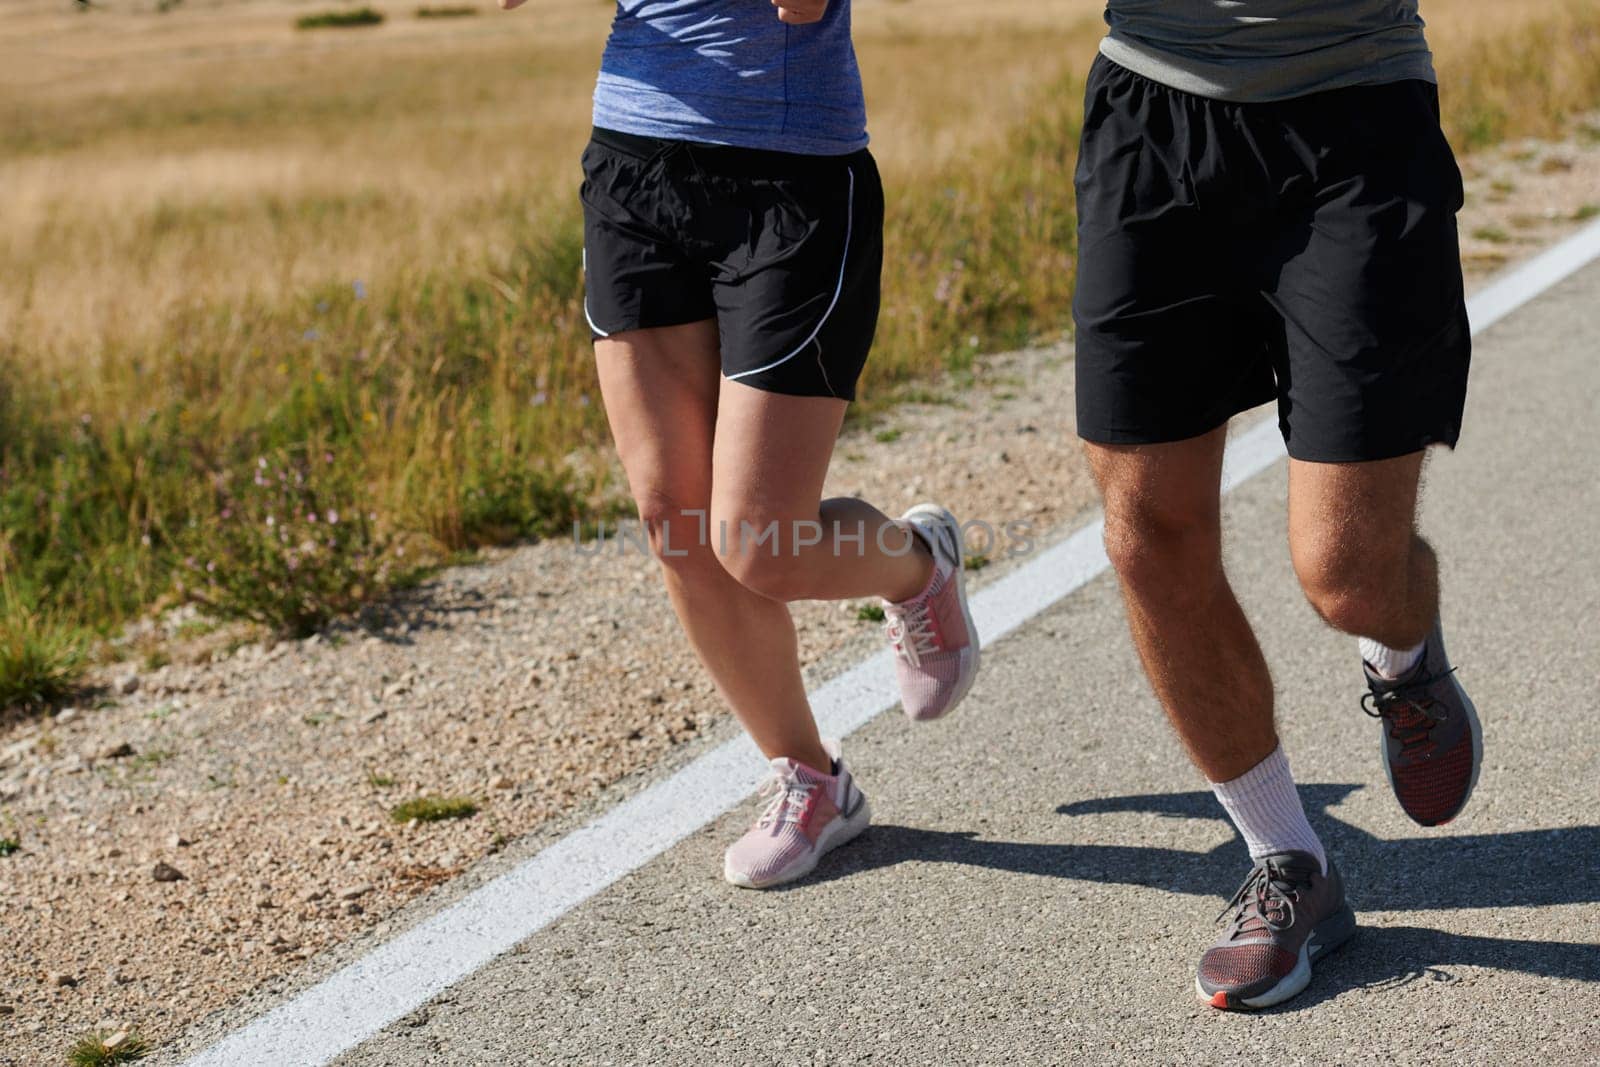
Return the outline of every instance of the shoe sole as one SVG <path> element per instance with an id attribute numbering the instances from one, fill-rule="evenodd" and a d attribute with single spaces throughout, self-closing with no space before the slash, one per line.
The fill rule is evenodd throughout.
<path id="1" fill-rule="evenodd" d="M 1224 991 L 1206 992 L 1197 975 L 1195 985 L 1198 996 L 1211 1006 L 1223 1010 L 1249 1010 L 1271 1007 L 1288 1000 L 1302 992 L 1310 983 L 1314 961 L 1336 950 L 1353 936 L 1357 928 L 1354 911 L 1346 904 L 1316 927 L 1301 948 L 1295 968 L 1269 990 L 1252 997 L 1236 998 Z"/>
<path id="2" fill-rule="evenodd" d="M 1467 790 L 1457 807 L 1446 818 L 1432 823 L 1422 822 L 1406 811 L 1407 816 L 1419 825 L 1432 827 L 1447 825 L 1464 810 L 1475 789 L 1482 766 L 1483 746 L 1481 724 L 1473 703 L 1452 673 L 1450 680 L 1466 712 L 1473 746 L 1473 760 L 1472 773 Z M 1389 758 L 1386 733 L 1380 729 L 1380 755 L 1392 793 L 1398 801 L 1400 795 Z M 1450 662 L 1440 636 L 1440 651 L 1446 663 Z M 1403 802 L 1400 807 L 1405 811 Z"/>
<path id="3" fill-rule="evenodd" d="M 967 630 L 972 657 L 971 665 L 946 707 L 936 715 L 913 716 L 907 713 L 913 722 L 932 722 L 944 718 L 954 711 L 970 690 L 976 678 L 981 662 L 981 643 L 971 614 L 965 586 L 965 556 L 964 539 L 959 522 L 947 508 L 931 503 L 924 503 L 911 508 L 902 518 L 908 522 L 915 516 L 929 516 L 948 526 L 953 533 L 956 546 L 956 568 L 957 596 Z"/>
<path id="4" fill-rule="evenodd" d="M 870 805 L 864 795 L 856 813 L 849 817 L 841 816 L 824 829 L 815 846 L 806 857 L 777 877 L 763 882 L 753 881 L 741 872 L 731 870 L 725 858 L 724 877 L 727 882 L 740 888 L 759 890 L 772 888 L 804 878 L 814 870 L 823 856 L 854 839 L 869 826 L 871 817 Z"/>

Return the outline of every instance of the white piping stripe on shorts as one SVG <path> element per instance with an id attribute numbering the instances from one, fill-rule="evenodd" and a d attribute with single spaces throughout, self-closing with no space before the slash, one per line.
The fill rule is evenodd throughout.
<path id="1" fill-rule="evenodd" d="M 586 246 L 581 251 L 581 267 L 583 274 L 585 291 L 582 302 L 584 316 L 589 327 L 598 337 L 603 338 L 609 337 L 609 333 L 599 328 L 595 323 L 589 311 L 587 300 L 587 275 Z"/>
<path id="2" fill-rule="evenodd" d="M 847 222 L 843 252 L 836 287 L 829 305 L 814 329 L 799 346 L 783 357 L 767 365 L 726 376 L 731 381 L 772 369 L 795 357 L 816 339 L 835 307 L 840 296 L 848 258 L 853 225 L 854 179 L 853 168 L 847 167 L 848 182 L 847 195 Z"/>
<path id="3" fill-rule="evenodd" d="M 278 1067 L 317 1067 L 357 1045 L 686 838 L 746 798 L 763 779 L 768 766 L 748 738 L 742 734 L 714 748 L 669 777 L 646 788 L 540 852 L 243 1026 L 187 1061 L 190 1067 L 229 1067 L 241 1063 L 268 1063 Z M 1098 518 L 974 595 L 972 609 L 986 642 L 993 642 L 1028 622 L 1109 568 Z M 1600 256 L 1600 223 L 1596 223 L 1494 282 L 1467 302 L 1474 335 Z M 882 650 L 808 694 L 824 736 L 844 737 L 898 702 L 891 655 Z M 1229 442 L 1224 463 L 1224 492 L 1269 468 L 1285 453 L 1274 418 L 1265 418 Z"/>

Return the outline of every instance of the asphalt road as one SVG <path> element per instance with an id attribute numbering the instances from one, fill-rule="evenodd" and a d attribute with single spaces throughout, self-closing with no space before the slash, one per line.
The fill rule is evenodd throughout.
<path id="1" fill-rule="evenodd" d="M 749 801 L 336 1062 L 349 1065 L 531 1063 L 711 1063 L 1204 1062 L 1247 1057 L 1272 1062 L 1600 1062 L 1600 424 L 1600 264 L 1594 264 L 1479 337 L 1464 443 L 1430 464 L 1422 526 L 1444 559 L 1445 627 L 1465 685 L 1484 716 L 1486 763 L 1474 801 L 1452 827 L 1424 831 L 1401 815 L 1380 769 L 1378 727 L 1358 709 L 1362 681 L 1353 641 L 1325 630 L 1298 595 L 1286 553 L 1282 464 L 1233 492 L 1226 507 L 1231 572 L 1275 671 L 1281 731 L 1314 824 L 1344 869 L 1362 930 L 1289 1005 L 1253 1016 L 1217 1013 L 1195 1000 L 1192 965 L 1214 934 L 1213 917 L 1247 870 L 1247 854 L 1162 720 L 1134 658 L 1114 584 L 1104 575 L 987 653 L 980 685 L 953 720 L 921 729 L 884 715 L 851 738 L 846 751 L 877 812 L 874 827 L 798 886 L 770 894 L 736 890 L 721 882 L 721 850 L 756 813 Z"/>

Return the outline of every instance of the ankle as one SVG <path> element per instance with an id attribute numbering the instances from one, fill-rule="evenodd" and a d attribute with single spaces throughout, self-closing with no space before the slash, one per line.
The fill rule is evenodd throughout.
<path id="1" fill-rule="evenodd" d="M 1264 759 L 1241 775 L 1228 781 L 1212 783 L 1212 789 L 1245 841 L 1252 859 L 1283 852 L 1298 851 L 1314 856 L 1326 874 L 1327 862 L 1325 850 L 1307 821 L 1287 759 L 1279 745 Z"/>
<path id="2" fill-rule="evenodd" d="M 924 595 L 932 584 L 937 567 L 936 561 L 931 550 L 922 536 L 912 530 L 913 548 L 898 561 L 904 565 L 904 572 L 899 582 L 883 593 L 883 599 L 893 604 L 904 604 L 915 600 Z"/>

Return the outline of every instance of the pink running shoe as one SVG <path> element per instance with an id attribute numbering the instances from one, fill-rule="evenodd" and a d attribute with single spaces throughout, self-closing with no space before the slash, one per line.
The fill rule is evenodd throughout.
<path id="1" fill-rule="evenodd" d="M 834 763 L 834 774 L 825 774 L 793 759 L 779 758 L 771 760 L 772 775 L 763 787 L 760 795 L 772 798 L 754 826 L 726 851 L 724 873 L 726 881 L 740 887 L 762 889 L 799 879 L 810 873 L 824 854 L 854 838 L 870 824 L 870 808 L 841 757 L 837 741 L 824 740 L 823 744 Z"/>
<path id="2" fill-rule="evenodd" d="M 980 666 L 980 644 L 965 595 L 963 570 L 964 548 L 960 525 L 950 511 L 933 504 L 919 504 L 901 517 L 931 546 L 935 568 L 927 588 L 915 598 L 898 604 L 885 602 L 886 632 L 894 651 L 904 712 L 913 721 L 930 721 L 948 714 L 968 692 Z"/>

